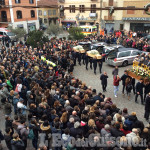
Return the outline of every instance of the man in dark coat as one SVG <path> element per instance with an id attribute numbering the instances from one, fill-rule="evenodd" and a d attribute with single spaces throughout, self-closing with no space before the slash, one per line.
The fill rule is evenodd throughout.
<path id="1" fill-rule="evenodd" d="M 104 60 L 100 59 L 98 61 L 100 74 L 102 73 L 102 69 L 103 61 Z"/>
<path id="2" fill-rule="evenodd" d="M 106 90 L 107 84 L 107 80 L 108 76 L 106 72 L 104 72 L 100 77 L 102 88 L 104 93 Z"/>
<path id="3" fill-rule="evenodd" d="M 143 81 L 141 78 L 140 83 L 139 81 L 136 85 L 136 92 L 135 101 L 137 104 L 137 99 L 140 94 L 141 100 L 141 104 L 143 104 L 143 90 L 144 86 Z"/>
<path id="4" fill-rule="evenodd" d="M 93 66 L 95 75 L 96 75 L 97 63 L 97 59 L 95 57 L 93 60 Z"/>
<path id="5" fill-rule="evenodd" d="M 150 108 L 150 91 L 147 97 L 146 96 L 145 105 L 145 111 L 144 118 L 148 121 L 149 120 Z"/>
<path id="6" fill-rule="evenodd" d="M 85 59 L 86 70 L 88 70 L 88 66 L 89 60 L 88 54 L 86 52 Z"/>
<path id="7" fill-rule="evenodd" d="M 150 82 L 148 82 L 145 84 L 144 93 L 144 103 L 147 95 L 150 91 Z"/>
<path id="8" fill-rule="evenodd" d="M 78 61 L 78 63 L 81 67 L 81 53 L 77 53 Z"/>
<path id="9" fill-rule="evenodd" d="M 121 78 L 123 87 L 122 92 L 123 96 L 124 95 L 125 85 L 126 80 L 128 76 L 127 73 L 126 69 L 124 72 L 124 73 Z"/>

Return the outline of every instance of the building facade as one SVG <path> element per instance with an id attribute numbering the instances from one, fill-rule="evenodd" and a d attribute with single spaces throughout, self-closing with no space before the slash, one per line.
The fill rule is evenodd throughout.
<path id="1" fill-rule="evenodd" d="M 108 32 L 113 28 L 116 30 L 117 29 L 123 29 L 123 23 L 122 19 L 123 11 L 121 10 L 118 11 L 113 14 L 113 16 L 110 16 L 109 11 L 110 10 L 96 10 L 96 8 L 100 8 L 111 7 L 111 6 L 116 7 L 122 7 L 123 5 L 123 0 L 82 0 L 59 0 L 59 4 L 60 6 L 70 8 L 65 10 L 63 15 L 60 14 L 62 17 L 61 21 L 62 25 L 66 26 L 73 25 L 79 26 L 82 25 L 94 25 L 98 24 L 100 28 L 105 28 L 109 31 Z M 85 9 L 86 7 L 86 11 Z"/>
<path id="2" fill-rule="evenodd" d="M 0 8 L 0 17 L 1 15 L 0 23 L 0 27 L 8 27 L 8 25 L 12 25 L 13 28 L 19 27 L 20 28 L 24 28 L 27 32 L 37 29 L 39 29 L 39 23 L 37 13 L 37 8 L 34 8 L 38 5 L 37 4 L 36 0 L 2 0 L 3 3 L 2 8 L 1 10 Z"/>
<path id="3" fill-rule="evenodd" d="M 146 14 L 144 10 L 124 10 L 123 13 L 124 29 L 128 31 L 131 30 L 136 32 L 139 31 L 150 32 L 150 15 Z M 136 8 L 134 7 L 141 8 L 145 8 L 143 7 L 150 3 L 150 1 L 146 0 L 124 0 L 124 7 L 131 7 Z"/>
<path id="4" fill-rule="evenodd" d="M 58 15 L 58 7 L 57 9 L 58 5 L 58 1 L 56 0 L 38 0 L 37 2 L 38 8 L 39 6 L 38 11 L 38 18 L 41 26 L 43 24 L 48 25 L 53 21 L 55 24 L 56 22 L 57 21 L 59 16 Z M 47 7 L 50 6 L 49 8 Z"/>

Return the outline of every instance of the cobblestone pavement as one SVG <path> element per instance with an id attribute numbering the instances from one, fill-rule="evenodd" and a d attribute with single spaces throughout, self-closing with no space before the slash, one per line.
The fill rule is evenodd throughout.
<path id="1" fill-rule="evenodd" d="M 104 62 L 102 71 L 106 71 L 109 77 L 108 80 L 107 92 L 104 93 L 106 97 L 111 97 L 114 103 L 121 109 L 126 108 L 124 107 L 128 108 L 130 114 L 133 110 L 134 111 L 136 112 L 139 119 L 139 120 L 143 121 L 146 126 L 148 124 L 145 120 L 143 116 L 144 112 L 144 106 L 140 104 L 140 99 L 138 100 L 139 104 L 135 103 L 134 100 L 135 97 L 134 94 L 131 94 L 131 99 L 130 101 L 128 100 L 126 95 L 123 97 L 121 92 L 122 88 L 121 82 L 120 84 L 120 88 L 118 94 L 118 98 L 115 98 L 113 92 L 113 82 L 112 69 L 113 71 L 114 67 L 109 66 L 105 63 Z M 99 68 L 97 68 L 97 72 L 96 76 L 93 72 L 93 70 L 89 69 L 88 71 L 86 70 L 84 65 L 81 66 L 77 65 L 76 67 L 75 65 L 74 75 L 77 79 L 78 78 L 84 82 L 89 86 L 91 86 L 97 90 L 97 92 L 102 92 L 102 89 L 100 79 L 100 75 L 98 71 Z M 2 110 L 0 110 L 0 130 L 4 131 L 3 132 L 4 134 L 5 126 L 5 117 Z M 129 68 L 132 66 L 129 66 L 125 67 L 119 67 L 119 76 L 121 76 L 123 74 L 124 70 Z M 33 148 L 31 142 L 32 141 L 29 141 L 27 150 L 33 150 Z M 2 143 L 4 147 L 3 150 L 7 150 L 4 140 Z"/>
<path id="2" fill-rule="evenodd" d="M 104 93 L 106 97 L 111 97 L 113 101 L 120 109 L 127 108 L 128 108 L 130 114 L 132 111 L 136 112 L 139 119 L 139 120 L 143 121 L 146 126 L 148 123 L 143 116 L 144 116 L 144 107 L 145 106 L 141 105 L 140 99 L 138 99 L 138 103 L 139 104 L 135 103 L 134 99 L 135 97 L 133 93 L 131 93 L 131 96 L 130 101 L 128 100 L 127 95 L 123 96 L 122 93 L 122 82 L 120 82 L 119 90 L 117 99 L 114 97 L 113 86 L 113 80 L 112 71 L 114 68 L 113 66 L 109 66 L 105 63 L 103 63 L 103 65 L 102 72 L 106 71 L 108 75 L 108 81 L 107 92 Z M 97 74 L 95 75 L 93 70 L 90 69 L 90 67 L 88 67 L 88 71 L 86 70 L 84 65 L 80 66 L 78 64 L 75 68 L 74 72 L 74 76 L 86 83 L 89 86 L 91 86 L 97 90 L 97 94 L 98 92 L 102 92 L 102 88 L 100 78 L 99 68 L 97 66 Z M 128 66 L 126 67 L 119 67 L 119 76 L 121 77 L 123 74 L 125 69 L 128 69 L 132 67 L 133 66 Z"/>

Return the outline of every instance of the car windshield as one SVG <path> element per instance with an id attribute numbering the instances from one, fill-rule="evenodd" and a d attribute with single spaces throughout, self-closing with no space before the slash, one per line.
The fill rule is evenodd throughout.
<path id="1" fill-rule="evenodd" d="M 15 34 L 11 32 L 7 32 L 7 35 L 10 36 L 15 36 Z"/>

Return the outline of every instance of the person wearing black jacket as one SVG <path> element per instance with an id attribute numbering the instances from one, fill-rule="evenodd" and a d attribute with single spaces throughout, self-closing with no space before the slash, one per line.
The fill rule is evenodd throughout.
<path id="1" fill-rule="evenodd" d="M 78 63 L 81 67 L 81 53 L 77 53 L 78 61 Z"/>
<path id="2" fill-rule="evenodd" d="M 11 136 L 12 131 L 10 127 L 9 127 L 5 129 L 6 135 L 5 133 L 4 138 L 7 148 L 10 150 L 12 150 L 11 146 L 12 134 Z"/>
<path id="3" fill-rule="evenodd" d="M 99 68 L 100 73 L 101 75 L 102 71 L 103 59 L 102 58 L 98 60 Z"/>
<path id="4" fill-rule="evenodd" d="M 96 56 L 93 60 L 93 66 L 95 75 L 96 75 L 97 63 L 97 61 Z"/>
<path id="5" fill-rule="evenodd" d="M 86 70 L 88 70 L 89 57 L 87 53 L 86 52 L 85 59 Z"/>
<path id="6" fill-rule="evenodd" d="M 140 83 L 139 81 L 136 85 L 136 92 L 135 101 L 137 104 L 137 99 L 140 94 L 141 100 L 141 104 L 143 104 L 143 90 L 144 86 L 143 81 L 144 80 L 140 79 Z"/>
<path id="7" fill-rule="evenodd" d="M 132 78 L 132 84 L 133 92 L 135 95 L 135 78 Z"/>
<path id="8" fill-rule="evenodd" d="M 122 93 L 124 96 L 125 84 L 126 80 L 128 76 L 127 73 L 126 69 L 124 72 L 124 73 L 121 78 L 123 87 L 122 89 Z"/>
<path id="9" fill-rule="evenodd" d="M 150 91 L 147 97 L 146 96 L 145 105 L 145 111 L 144 118 L 147 120 L 149 120 L 150 110 Z"/>
<path id="10" fill-rule="evenodd" d="M 93 59 L 91 56 L 89 59 L 90 65 L 91 70 L 92 69 L 92 65 Z"/>
<path id="11" fill-rule="evenodd" d="M 106 93 L 107 81 L 108 76 L 106 72 L 104 72 L 100 77 L 102 88 L 104 93 L 105 91 Z"/>
<path id="12" fill-rule="evenodd" d="M 150 91 L 150 82 L 148 82 L 145 84 L 144 93 L 144 103 L 147 95 Z"/>

